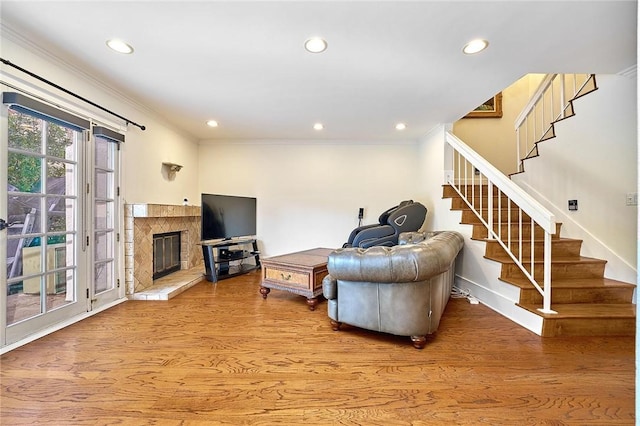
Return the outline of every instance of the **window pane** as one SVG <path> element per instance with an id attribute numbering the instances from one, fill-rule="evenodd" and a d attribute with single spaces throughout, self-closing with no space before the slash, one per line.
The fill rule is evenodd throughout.
<path id="1" fill-rule="evenodd" d="M 14 148 L 37 153 L 42 153 L 42 122 L 40 119 L 9 109 L 8 117 L 9 131 L 9 137 L 8 144 L 9 148 Z"/>
<path id="2" fill-rule="evenodd" d="M 50 203 L 50 206 L 47 212 L 47 232 L 69 232 L 75 230 L 75 212 L 76 200 L 68 198 L 57 198 L 56 203 Z"/>
<path id="3" fill-rule="evenodd" d="M 35 274 L 41 272 L 39 247 L 40 241 L 40 237 L 34 237 L 33 234 L 39 232 L 39 215 L 36 209 L 32 209 L 25 214 L 21 215 L 11 215 L 10 218 L 7 237 L 7 280 L 27 274 Z"/>
<path id="4" fill-rule="evenodd" d="M 113 229 L 113 202 L 108 202 L 96 201 L 95 206 L 95 223 L 94 225 L 97 230 Z"/>
<path id="5" fill-rule="evenodd" d="M 53 123 L 47 123 L 47 155 L 60 158 L 62 159 L 75 160 L 74 136 L 75 137 L 80 134 L 73 130 Z"/>
<path id="6" fill-rule="evenodd" d="M 73 235 L 67 234 L 68 235 L 51 236 L 47 238 L 47 267 L 46 271 L 50 272 L 60 268 L 65 268 L 73 265 L 75 243 L 75 239 Z"/>
<path id="7" fill-rule="evenodd" d="M 41 276 L 7 285 L 7 302 L 6 313 L 7 325 L 11 325 L 31 317 L 38 315 L 42 313 L 40 294 L 42 276 Z"/>
<path id="8" fill-rule="evenodd" d="M 113 232 L 96 232 L 95 237 L 95 261 L 105 260 L 113 257 Z"/>
<path id="9" fill-rule="evenodd" d="M 97 137 L 95 139 L 96 144 L 95 149 L 95 163 L 96 167 L 104 169 L 113 170 L 114 168 L 114 160 L 115 156 L 114 152 L 115 150 L 116 144 L 107 141 L 103 138 Z"/>
<path id="10" fill-rule="evenodd" d="M 39 216 L 37 212 L 40 210 L 40 202 L 42 197 L 36 196 L 10 195 L 8 197 L 8 216 L 7 221 L 9 225 L 7 234 L 10 239 L 13 236 L 18 236 L 35 232 L 39 232 Z"/>
<path id="11" fill-rule="evenodd" d="M 41 158 L 12 152 L 8 152 L 8 183 L 13 190 L 20 192 L 34 193 L 41 192 L 40 182 L 41 178 L 42 162 Z"/>
<path id="12" fill-rule="evenodd" d="M 70 269 L 60 272 L 48 274 L 45 276 L 47 281 L 47 291 L 46 304 L 47 312 L 75 301 L 75 297 L 73 290 L 74 275 L 75 273 L 73 269 Z"/>
<path id="13" fill-rule="evenodd" d="M 75 164 L 59 161 L 47 160 L 47 193 L 65 195 L 71 196 L 76 194 L 75 187 Z"/>
<path id="14" fill-rule="evenodd" d="M 99 263 L 95 265 L 95 293 L 102 292 L 114 288 L 113 271 L 113 262 L 109 262 Z"/>
<path id="15" fill-rule="evenodd" d="M 112 189 L 113 187 L 112 183 L 113 173 L 102 170 L 97 169 L 95 179 L 95 197 L 99 199 L 113 199 Z"/>

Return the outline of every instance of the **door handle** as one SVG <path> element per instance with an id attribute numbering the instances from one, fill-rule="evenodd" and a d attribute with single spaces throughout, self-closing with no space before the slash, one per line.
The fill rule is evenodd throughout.
<path id="1" fill-rule="evenodd" d="M 8 226 L 7 222 L 3 219 L 0 219 L 0 230 L 3 230 L 7 228 Z"/>

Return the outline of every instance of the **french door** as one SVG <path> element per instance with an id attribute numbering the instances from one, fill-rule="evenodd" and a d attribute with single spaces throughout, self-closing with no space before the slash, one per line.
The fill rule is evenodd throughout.
<path id="1" fill-rule="evenodd" d="M 117 299 L 119 295 L 116 275 L 118 260 L 116 241 L 117 229 L 117 145 L 102 137 L 92 135 L 90 123 L 17 94 L 7 106 L 2 104 L 2 132 L 0 150 L 4 154 L 0 159 L 0 179 L 7 181 L 0 189 L 0 210 L 6 229 L 0 232 L 0 267 L 7 270 L 1 291 L 2 347 L 14 343 Z"/>
<path id="2" fill-rule="evenodd" d="M 118 275 L 119 255 L 118 251 L 119 233 L 119 206 L 117 194 L 118 189 L 117 180 L 119 165 L 119 144 L 109 137 L 120 137 L 103 128 L 94 128 L 90 156 L 91 170 L 90 175 L 93 179 L 93 184 L 88 185 L 91 202 L 91 216 L 93 220 L 91 228 L 92 235 L 89 239 L 89 245 L 93 247 L 91 254 L 91 270 L 92 276 L 89 294 L 92 310 L 115 301 L 122 292 Z"/>

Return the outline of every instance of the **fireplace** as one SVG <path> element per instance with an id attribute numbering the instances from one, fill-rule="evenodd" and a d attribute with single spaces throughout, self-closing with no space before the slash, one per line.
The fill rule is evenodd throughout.
<path id="1" fill-rule="evenodd" d="M 169 233 L 155 234 L 153 236 L 153 273 L 152 277 L 154 280 L 170 274 L 181 269 L 180 259 L 181 239 L 181 232 L 167 232 Z"/>
<path id="2" fill-rule="evenodd" d="M 179 262 L 180 270 L 186 270 L 202 266 L 202 248 L 198 244 L 200 240 L 200 230 L 201 210 L 199 206 L 170 205 L 158 204 L 125 204 L 125 277 L 126 293 L 131 299 L 135 294 L 149 290 L 154 284 L 155 265 L 153 261 L 155 245 L 154 240 L 154 235 L 172 233 L 176 232 L 180 233 L 180 257 Z"/>

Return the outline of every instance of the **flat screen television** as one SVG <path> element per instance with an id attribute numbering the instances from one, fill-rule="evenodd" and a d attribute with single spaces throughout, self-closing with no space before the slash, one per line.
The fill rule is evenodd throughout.
<path id="1" fill-rule="evenodd" d="M 228 239 L 239 237 L 256 236 L 256 198 L 250 197 L 209 194 L 201 193 L 201 236 L 202 240 Z"/>

